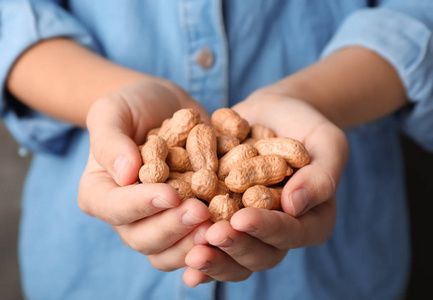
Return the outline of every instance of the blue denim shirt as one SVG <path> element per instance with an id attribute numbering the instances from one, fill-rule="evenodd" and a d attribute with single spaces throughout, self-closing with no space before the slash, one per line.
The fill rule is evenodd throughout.
<path id="1" fill-rule="evenodd" d="M 378 0 L 378 8 L 369 9 L 365 0 L 340 1 L 330 0 L 289 1 L 283 0 L 229 0 L 94 1 L 90 0 L 0 0 L 0 83 L 3 88 L 10 68 L 23 51 L 43 39 L 62 36 L 71 38 L 115 62 L 138 71 L 166 78 L 180 85 L 211 112 L 219 107 L 232 105 L 244 99 L 252 92 L 303 68 L 345 46 L 358 45 L 374 50 L 394 66 L 403 82 L 411 104 L 394 114 L 346 131 L 351 147 L 351 153 L 337 193 L 338 215 L 334 232 L 328 241 L 321 245 L 291 250 L 282 262 L 271 270 L 254 273 L 249 279 L 238 283 L 210 283 L 189 289 L 182 281 L 182 270 L 166 273 L 155 270 L 144 256 L 126 247 L 109 225 L 80 211 L 76 200 L 79 180 L 87 159 L 89 145 L 87 132 L 15 103 L 5 92 L 0 97 L 0 114 L 19 143 L 34 152 L 34 159 L 24 188 L 19 250 L 24 292 L 28 299 L 335 299 L 402 299 L 409 272 L 410 252 L 408 221 L 399 137 L 399 132 L 404 131 L 428 149 L 433 149 L 433 1 Z M 196 61 L 197 52 L 207 47 L 214 55 L 213 66 L 204 70 Z"/>

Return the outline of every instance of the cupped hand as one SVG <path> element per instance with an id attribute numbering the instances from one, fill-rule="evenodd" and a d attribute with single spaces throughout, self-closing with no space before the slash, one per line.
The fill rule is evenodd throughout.
<path id="1" fill-rule="evenodd" d="M 181 203 L 177 192 L 167 184 L 141 184 L 136 183 L 142 162 L 137 146 L 144 143 L 148 130 L 159 127 L 163 120 L 172 116 L 174 112 L 182 108 L 193 108 L 199 112 L 205 122 L 209 122 L 209 117 L 203 108 L 176 85 L 161 79 L 146 79 L 116 91 L 96 101 L 91 108 L 87 117 L 87 126 L 90 136 L 90 151 L 86 168 L 81 177 L 78 198 L 79 206 L 85 213 L 109 223 L 118 233 L 123 241 L 132 248 L 148 256 L 151 263 L 157 268 L 163 270 L 172 270 L 185 266 L 184 257 L 194 245 L 194 237 L 199 231 L 204 231 L 211 225 L 207 221 L 209 214 L 207 207 L 197 199 L 189 199 Z"/>
<path id="2" fill-rule="evenodd" d="M 311 159 L 310 164 L 296 171 L 284 187 L 281 198 L 282 211 L 275 211 L 252 208 L 241 209 L 231 218 L 230 222 L 222 221 L 213 224 L 205 233 L 202 238 L 203 243 L 194 247 L 187 255 L 185 260 L 187 265 L 183 278 L 187 285 L 194 286 L 211 280 L 228 281 L 239 281 L 247 279 L 254 272 L 269 269 L 280 263 L 290 249 L 323 243 L 331 235 L 336 217 L 336 191 L 348 154 L 348 144 L 343 132 L 314 108 L 303 101 L 262 90 L 232 108 L 252 124 L 258 123 L 273 129 L 277 135 L 294 138 L 302 142 L 309 152 Z"/>

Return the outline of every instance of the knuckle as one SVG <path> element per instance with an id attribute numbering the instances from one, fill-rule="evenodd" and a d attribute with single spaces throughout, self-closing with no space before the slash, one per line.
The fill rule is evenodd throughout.
<path id="1" fill-rule="evenodd" d="M 237 282 L 248 280 L 247 279 L 252 275 L 253 271 L 251 270 L 249 270 L 245 272 L 239 272 L 236 276 L 238 277 L 232 281 Z"/>
<path id="2" fill-rule="evenodd" d="M 325 195 L 325 200 L 327 200 L 329 199 L 335 194 L 337 186 L 336 180 L 327 172 L 323 172 L 323 180 L 321 185 L 319 188 L 320 191 L 324 191 L 323 195 Z"/>
<path id="3" fill-rule="evenodd" d="M 288 251 L 279 251 L 273 255 L 271 255 L 267 256 L 267 260 L 263 263 L 257 264 L 255 264 L 249 267 L 250 270 L 254 272 L 258 272 L 267 270 L 272 268 L 279 264 L 279 263 L 285 256 L 287 252 Z"/>
<path id="4" fill-rule="evenodd" d="M 150 255 L 155 253 L 151 247 L 149 247 L 147 243 L 141 239 L 134 236 L 135 237 L 125 239 L 126 242 L 129 247 L 134 250 L 143 254 L 144 255 Z"/>
<path id="5" fill-rule="evenodd" d="M 123 214 L 119 212 L 118 207 L 117 209 L 115 205 L 113 206 L 112 204 L 117 202 L 112 199 L 114 197 L 112 193 L 108 193 L 108 194 L 105 199 L 102 199 L 99 201 L 100 209 L 103 213 L 100 217 L 102 220 L 108 223 L 113 226 L 120 226 L 128 224 L 128 219 L 126 219 L 126 215 Z"/>
<path id="6" fill-rule="evenodd" d="M 79 209 L 88 215 L 93 216 L 93 214 L 91 210 L 91 206 L 90 203 L 89 198 L 87 195 L 87 191 L 86 186 L 84 182 L 85 176 L 84 178 L 84 174 L 80 182 L 78 191 L 77 202 Z"/>
<path id="7" fill-rule="evenodd" d="M 105 161 L 106 160 L 111 149 L 109 145 L 107 145 L 106 140 L 104 137 L 100 136 L 96 136 L 92 138 L 91 139 L 91 152 L 93 155 L 96 161 L 100 164 L 101 161 Z"/>
<path id="8" fill-rule="evenodd" d="M 281 244 L 278 248 L 279 250 L 283 250 L 287 251 L 290 249 L 295 249 L 303 247 L 306 245 L 306 239 L 307 241 L 306 235 L 306 231 L 303 229 L 299 229 L 294 231 L 295 233 L 290 235 L 290 237 L 287 237 Z"/>
<path id="9" fill-rule="evenodd" d="M 108 214 L 104 219 L 106 222 L 113 226 L 122 226 L 128 224 L 116 215 L 112 214 Z"/>
<path id="10" fill-rule="evenodd" d="M 149 261 L 154 268 L 160 271 L 167 272 L 171 272 L 176 270 L 185 266 L 184 262 L 183 264 L 179 262 L 172 262 L 172 261 L 165 258 L 161 255 L 155 254 L 157 255 L 149 255 L 148 258 Z"/>
<path id="11" fill-rule="evenodd" d="M 250 256 L 251 254 L 251 249 L 247 247 L 231 247 L 231 249 L 227 250 L 229 249 L 225 250 L 233 257 L 239 258 L 246 257 Z"/>

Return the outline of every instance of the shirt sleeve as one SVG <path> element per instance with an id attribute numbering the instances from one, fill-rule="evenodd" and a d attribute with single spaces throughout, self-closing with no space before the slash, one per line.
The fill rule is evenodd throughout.
<path id="1" fill-rule="evenodd" d="M 360 10 L 348 16 L 322 53 L 322 58 L 339 49 L 348 46 L 362 46 L 376 52 L 388 61 L 397 71 L 405 87 L 407 96 L 412 103 L 396 114 L 404 131 L 427 149 L 433 150 L 433 40 L 432 36 L 433 22 L 433 1 L 419 1 L 420 4 L 410 4 L 406 1 L 382 1 L 385 3 L 380 7 Z"/>
<path id="2" fill-rule="evenodd" d="M 91 49 L 97 51 L 96 43 L 82 25 L 55 1 L 7 0 L 1 0 L 0 5 L 0 82 L 1 86 L 0 103 L 0 117 L 4 119 L 7 126 L 14 137 L 21 145 L 34 152 L 62 153 L 67 142 L 67 136 L 74 129 L 73 125 L 59 121 L 23 105 L 6 92 L 6 82 L 8 74 L 13 65 L 20 55 L 33 45 L 43 40 L 58 37 L 70 38 Z"/>

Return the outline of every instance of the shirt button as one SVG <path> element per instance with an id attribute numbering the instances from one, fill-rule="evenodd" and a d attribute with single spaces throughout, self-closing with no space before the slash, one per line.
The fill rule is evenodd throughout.
<path id="1" fill-rule="evenodd" d="M 213 66 L 214 62 L 214 55 L 211 50 L 207 47 L 199 51 L 196 55 L 196 63 L 204 69 L 209 69 Z"/>

